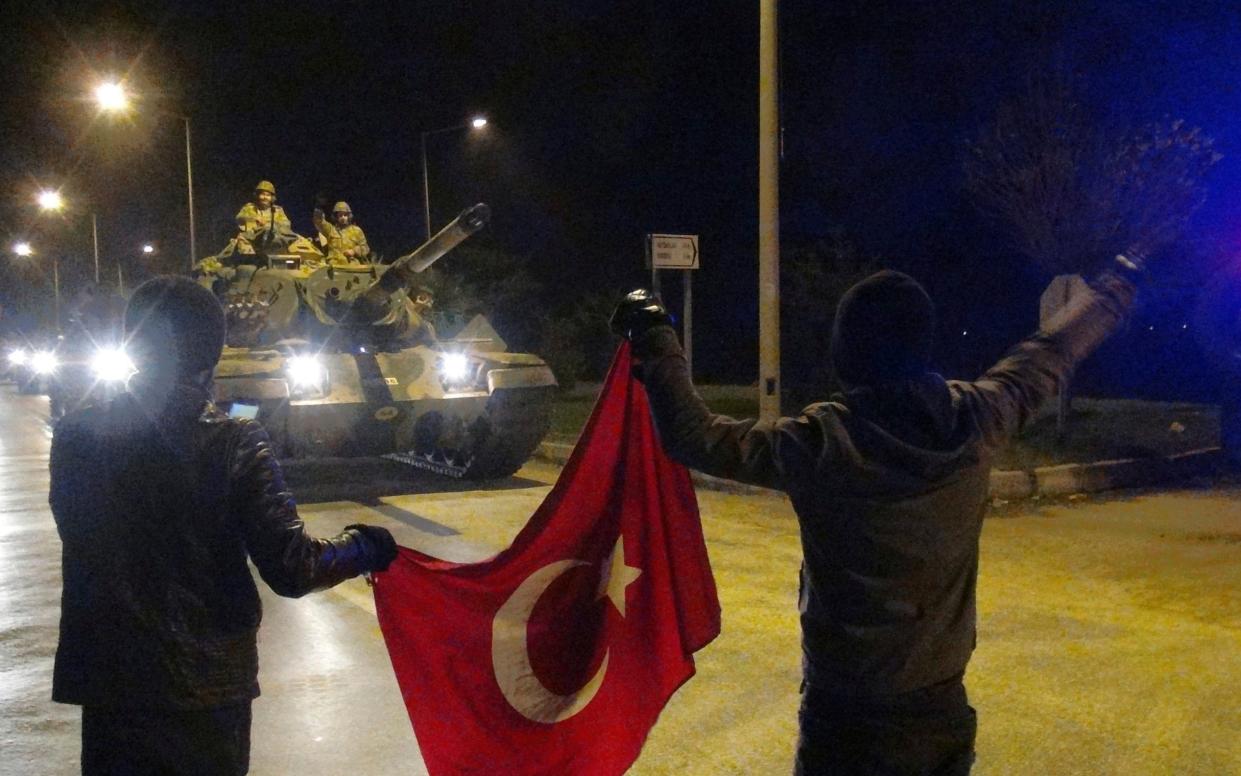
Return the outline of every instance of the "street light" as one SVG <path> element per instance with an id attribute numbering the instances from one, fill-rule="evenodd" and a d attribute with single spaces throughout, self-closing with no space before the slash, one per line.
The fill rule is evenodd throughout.
<path id="1" fill-rule="evenodd" d="M 61 302 L 59 284 L 58 258 L 54 253 L 52 257 L 53 267 L 54 310 L 56 329 L 60 331 L 60 306 Z M 34 255 L 34 251 L 29 242 L 23 241 L 19 241 L 13 245 L 13 252 L 20 257 L 30 257 Z"/>
<path id="2" fill-rule="evenodd" d="M 420 132 L 420 150 L 423 184 L 424 216 L 427 240 L 432 237 L 429 198 L 429 183 L 426 140 L 429 136 L 437 134 L 470 128 L 477 130 L 487 127 L 488 121 L 484 116 L 476 116 L 468 122 L 432 130 Z"/>
<path id="3" fill-rule="evenodd" d="M 94 91 L 96 101 L 102 110 L 113 112 L 124 111 L 128 106 L 128 97 L 121 83 L 109 81 L 97 85 Z"/>
<path id="4" fill-rule="evenodd" d="M 37 201 L 41 209 L 48 211 L 58 211 L 62 209 L 64 205 L 63 199 L 58 191 L 52 190 L 42 190 L 37 197 Z"/>
<path id="5" fill-rule="evenodd" d="M 142 247 L 142 253 L 147 254 L 153 254 L 155 250 L 154 246 L 150 244 L 144 244 Z"/>
<path id="6" fill-rule="evenodd" d="M 190 118 L 183 114 L 171 113 L 184 123 L 187 182 L 187 203 L 188 211 L 190 267 L 193 268 L 197 256 L 193 196 L 191 136 Z M 95 89 L 95 98 L 100 109 L 105 112 L 123 112 L 129 108 L 129 99 L 120 83 L 103 83 Z"/>
<path id="7" fill-rule="evenodd" d="M 40 208 L 45 211 L 52 212 L 59 212 L 64 208 L 65 203 L 60 193 L 55 190 L 48 189 L 40 192 L 37 199 Z M 91 217 L 95 282 L 97 285 L 100 281 L 99 254 L 99 245 L 96 213 L 92 212 Z"/>

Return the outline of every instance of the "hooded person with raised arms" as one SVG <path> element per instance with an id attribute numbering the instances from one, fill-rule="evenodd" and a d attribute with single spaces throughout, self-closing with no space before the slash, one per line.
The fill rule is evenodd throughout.
<path id="1" fill-rule="evenodd" d="M 1078 364 L 1120 325 L 1133 300 L 1141 258 L 1118 256 L 1082 296 L 1045 327 L 1013 348 L 975 382 L 948 380 L 931 370 L 936 310 L 918 282 L 900 272 L 882 271 L 856 284 L 840 299 L 831 336 L 831 361 L 844 392 L 776 421 L 740 420 L 712 413 L 693 387 L 684 354 L 662 303 L 645 289 L 630 293 L 611 317 L 613 330 L 631 341 L 663 446 L 675 460 L 711 475 L 786 491 L 798 516 L 803 550 L 799 603 L 803 651 L 803 684 L 795 774 L 967 774 L 972 766 L 977 717 L 967 701 L 963 678 L 976 641 L 976 591 L 980 538 L 993 456 L 1037 411 Z"/>

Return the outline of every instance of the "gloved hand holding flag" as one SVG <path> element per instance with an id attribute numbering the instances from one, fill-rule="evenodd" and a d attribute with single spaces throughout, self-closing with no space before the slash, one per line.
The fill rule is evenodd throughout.
<path id="1" fill-rule="evenodd" d="M 489 561 L 469 565 L 441 561 L 403 547 L 389 570 L 376 576 L 375 595 L 378 616 L 406 706 L 430 774 L 621 774 L 633 763 L 666 701 L 695 672 L 692 654 L 719 634 L 720 612 L 688 471 L 665 456 L 656 437 L 643 387 L 631 377 L 629 346 L 624 343 L 616 357 L 592 415 L 555 487 L 509 548 Z"/>

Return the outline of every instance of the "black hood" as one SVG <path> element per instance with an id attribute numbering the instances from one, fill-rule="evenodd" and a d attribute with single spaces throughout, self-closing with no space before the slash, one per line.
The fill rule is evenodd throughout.
<path id="1" fill-rule="evenodd" d="M 913 379 L 928 371 L 935 328 L 935 308 L 925 290 L 912 278 L 900 272 L 883 270 L 857 283 L 844 294 L 837 308 L 832 335 L 831 350 L 833 364 L 837 377 L 846 385 L 861 386 Z"/>

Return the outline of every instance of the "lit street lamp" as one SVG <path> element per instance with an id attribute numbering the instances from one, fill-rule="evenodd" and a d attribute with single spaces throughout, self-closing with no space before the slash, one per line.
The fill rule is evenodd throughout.
<path id="1" fill-rule="evenodd" d="M 184 123 L 187 187 L 187 201 L 189 228 L 189 261 L 192 270 L 197 256 L 193 196 L 191 134 L 190 119 L 188 115 L 172 113 Z M 100 85 L 95 90 L 95 99 L 101 111 L 114 113 L 126 111 L 129 106 L 129 99 L 121 83 L 109 82 Z"/>
<path id="2" fill-rule="evenodd" d="M 54 311 L 56 330 L 60 331 L 60 306 L 61 302 L 59 284 L 58 258 L 53 254 L 52 258 L 53 270 Z M 21 241 L 14 244 L 13 251 L 17 256 L 24 257 L 30 257 L 34 255 L 34 251 L 29 242 Z"/>
<path id="3" fill-rule="evenodd" d="M 47 189 L 40 192 L 36 200 L 43 211 L 56 212 L 63 210 L 65 203 L 59 191 Z M 97 215 L 92 211 L 91 218 L 95 284 L 100 283 L 99 247 L 97 223 Z"/>
<path id="4" fill-rule="evenodd" d="M 142 252 L 145 254 L 153 254 L 155 250 L 151 244 L 144 244 L 142 247 Z"/>
<path id="5" fill-rule="evenodd" d="M 54 190 L 43 190 L 38 194 L 37 201 L 39 205 L 43 210 L 52 211 L 58 211 L 62 209 L 64 204 L 61 196 L 59 192 Z"/>
<path id="6" fill-rule="evenodd" d="M 122 84 L 115 82 L 105 82 L 98 85 L 94 91 L 95 99 L 102 110 L 115 112 L 125 110 L 128 106 L 128 98 Z"/>
<path id="7" fill-rule="evenodd" d="M 488 122 L 486 118 L 481 116 L 476 116 L 468 122 L 438 129 L 421 132 L 420 138 L 421 163 L 423 183 L 424 215 L 426 234 L 428 240 L 432 237 L 429 196 L 429 183 L 426 140 L 429 136 L 442 133 L 470 128 L 478 130 L 487 126 Z"/>

